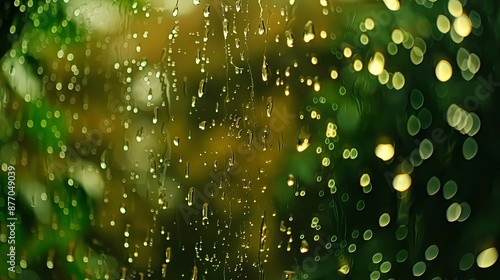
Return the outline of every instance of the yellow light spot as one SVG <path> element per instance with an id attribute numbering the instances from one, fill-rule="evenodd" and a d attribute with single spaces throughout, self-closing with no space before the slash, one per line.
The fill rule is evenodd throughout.
<path id="1" fill-rule="evenodd" d="M 326 135 L 326 137 L 331 138 L 335 138 L 337 136 L 336 125 L 334 123 L 330 122 L 329 122 L 327 126 Z"/>
<path id="2" fill-rule="evenodd" d="M 352 55 L 352 51 L 349 47 L 345 47 L 347 48 L 344 48 L 343 53 L 346 58 L 350 58 Z"/>
<path id="3" fill-rule="evenodd" d="M 374 20 L 370 18 L 366 18 L 364 24 L 365 22 L 365 26 L 367 30 L 373 30 L 375 26 L 375 24 Z"/>
<path id="4" fill-rule="evenodd" d="M 461 212 L 461 205 L 457 203 L 452 203 L 448 208 L 446 213 L 447 219 L 449 222 L 453 222 L 457 221 L 460 216 Z"/>
<path id="5" fill-rule="evenodd" d="M 369 42 L 369 38 L 366 34 L 362 34 L 360 37 L 360 41 L 363 45 L 367 45 Z"/>
<path id="6" fill-rule="evenodd" d="M 472 24 L 470 19 L 467 15 L 463 14 L 462 14 L 454 20 L 453 25 L 454 29 L 458 35 L 462 37 L 466 37 L 471 33 L 472 29 Z"/>
<path id="7" fill-rule="evenodd" d="M 452 16 L 457 17 L 459 17 L 463 12 L 463 8 L 461 3 L 457 0 L 450 0 L 448 3 L 448 10 Z"/>
<path id="8" fill-rule="evenodd" d="M 314 65 L 315 65 L 319 62 L 318 61 L 317 57 L 313 56 L 311 59 L 311 63 Z"/>
<path id="9" fill-rule="evenodd" d="M 403 74 L 400 72 L 396 72 L 393 77 L 392 79 L 392 83 L 393 87 L 397 90 L 399 90 L 403 87 L 405 83 L 405 79 Z"/>
<path id="10" fill-rule="evenodd" d="M 437 16 L 437 20 L 436 24 L 439 31 L 444 34 L 448 33 L 450 31 L 451 25 L 449 20 L 446 16 L 442 15 Z"/>
<path id="11" fill-rule="evenodd" d="M 398 11 L 400 8 L 400 4 L 399 0 L 383 0 L 384 4 L 386 5 L 389 10 L 394 11 Z"/>
<path id="12" fill-rule="evenodd" d="M 354 62 L 353 66 L 355 71 L 359 72 L 360 71 L 361 71 L 363 67 L 363 63 L 358 59 L 357 58 Z"/>
<path id="13" fill-rule="evenodd" d="M 439 81 L 444 82 L 448 81 L 451 78 L 452 74 L 452 68 L 449 62 L 445 60 L 440 60 L 436 66 L 435 71 L 436 77 L 437 77 Z"/>
<path id="14" fill-rule="evenodd" d="M 388 83 L 389 79 L 389 73 L 384 69 L 380 75 L 379 74 L 378 79 L 380 83 L 380 84 L 384 85 Z"/>
<path id="15" fill-rule="evenodd" d="M 391 37 L 392 41 L 396 44 L 401 44 L 403 41 L 404 37 L 403 32 L 399 29 L 394 29 L 391 35 Z"/>
<path id="16" fill-rule="evenodd" d="M 338 72 L 335 70 L 331 70 L 330 75 L 331 78 L 334 79 L 334 80 L 338 78 Z"/>
<path id="17" fill-rule="evenodd" d="M 498 252 L 496 248 L 494 246 L 483 251 L 478 255 L 476 260 L 477 264 L 480 268 L 487 268 L 492 266 L 497 261 L 498 257 Z"/>
<path id="18" fill-rule="evenodd" d="M 287 181 L 287 185 L 290 187 L 294 185 L 295 183 L 295 179 L 293 175 L 291 174 L 289 174 Z"/>
<path id="19" fill-rule="evenodd" d="M 407 174 L 400 174 L 396 175 L 392 182 L 393 184 L 394 189 L 400 192 L 404 192 L 404 191 L 408 190 L 411 184 L 411 177 Z"/>
<path id="20" fill-rule="evenodd" d="M 394 147 L 390 144 L 380 144 L 376 146 L 375 152 L 376 156 L 384 161 L 388 161 L 393 158 L 395 152 L 394 151 Z"/>
<path id="21" fill-rule="evenodd" d="M 304 42 L 308 43 L 309 42 L 315 38 L 314 25 L 312 21 L 308 21 L 305 26 L 304 28 L 304 32 L 303 37 Z"/>
<path id="22" fill-rule="evenodd" d="M 343 265 L 342 267 L 340 267 L 338 271 L 343 274 L 346 275 L 349 273 L 350 269 L 349 265 L 347 264 Z"/>
<path id="23" fill-rule="evenodd" d="M 382 227 L 386 227 L 390 222 L 390 215 L 387 213 L 385 213 L 381 215 L 379 219 L 379 226 Z"/>
<path id="24" fill-rule="evenodd" d="M 305 139 L 300 143 L 298 143 L 296 147 L 298 152 L 302 152 L 306 150 L 310 145 L 309 139 Z"/>
<path id="25" fill-rule="evenodd" d="M 370 183 L 370 178 L 369 174 L 365 173 L 360 177 L 360 183 L 361 187 L 365 187 L 369 185 Z"/>
<path id="26" fill-rule="evenodd" d="M 385 59 L 383 54 L 377 51 L 372 59 L 371 58 L 368 64 L 368 70 L 372 75 L 376 76 L 380 75 L 383 72 L 385 64 Z"/>
<path id="27" fill-rule="evenodd" d="M 313 87 L 316 92 L 319 92 L 321 89 L 321 85 L 319 81 L 317 80 L 315 80 L 314 85 Z"/>

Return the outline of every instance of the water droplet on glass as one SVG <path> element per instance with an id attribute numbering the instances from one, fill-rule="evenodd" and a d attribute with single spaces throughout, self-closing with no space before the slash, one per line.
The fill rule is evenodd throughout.
<path id="1" fill-rule="evenodd" d="M 206 125 L 207 121 L 201 121 L 198 126 L 200 128 L 198 129 L 204 130 L 206 129 Z"/>
<path id="2" fill-rule="evenodd" d="M 136 135 L 136 140 L 137 142 L 141 142 L 143 139 L 143 127 L 140 127 L 137 132 Z"/>
<path id="3" fill-rule="evenodd" d="M 208 203 L 204 203 L 203 205 L 202 212 L 202 223 L 203 225 L 207 225 L 209 222 L 208 213 L 209 209 L 209 205 Z"/>
<path id="4" fill-rule="evenodd" d="M 267 99 L 266 111 L 267 117 L 271 117 L 272 112 L 273 108 L 273 99 L 270 95 Z"/>
<path id="5" fill-rule="evenodd" d="M 304 30 L 304 32 L 303 36 L 304 42 L 308 43 L 309 42 L 315 38 L 315 34 L 314 25 L 312 21 L 308 21 L 305 25 Z"/>
<path id="6" fill-rule="evenodd" d="M 264 54 L 263 58 L 262 69 L 262 79 L 265 83 L 268 79 L 269 73 L 269 67 L 266 60 L 266 56 Z"/>
<path id="7" fill-rule="evenodd" d="M 261 19 L 261 20 L 258 27 L 258 31 L 259 35 L 261 35 L 265 33 L 266 29 L 265 23 L 263 19 Z"/>
<path id="8" fill-rule="evenodd" d="M 150 101 L 154 98 L 153 97 L 152 88 L 150 88 L 147 96 L 147 100 Z"/>
<path id="9" fill-rule="evenodd" d="M 167 247 L 166 250 L 166 257 L 165 262 L 168 263 L 171 261 L 172 251 L 171 247 Z"/>
<path id="10" fill-rule="evenodd" d="M 476 260 L 478 267 L 482 268 L 486 268 L 490 267 L 494 265 L 498 259 L 498 255 L 499 255 L 497 250 L 494 246 L 483 251 L 478 255 Z"/>
<path id="11" fill-rule="evenodd" d="M 310 141 L 311 135 L 304 129 L 303 128 L 301 132 L 298 136 L 298 139 L 296 147 L 298 152 L 302 152 L 306 150 L 310 145 L 311 144 Z"/>
<path id="12" fill-rule="evenodd" d="M 192 206 L 193 204 L 194 197 L 195 193 L 195 191 L 194 187 L 190 187 L 188 191 L 187 200 L 187 202 L 188 206 Z"/>
<path id="13" fill-rule="evenodd" d="M 301 241 L 300 252 L 303 253 L 307 253 L 309 250 L 309 246 L 308 242 L 304 239 Z"/>
<path id="14" fill-rule="evenodd" d="M 289 29 L 285 31 L 286 43 L 288 47 L 292 48 L 294 45 L 294 37 L 293 33 L 291 29 Z"/>
<path id="15" fill-rule="evenodd" d="M 205 84 L 205 79 L 201 79 L 199 84 L 198 91 L 198 97 L 200 98 L 204 95 L 205 91 L 205 87 L 206 83 Z"/>

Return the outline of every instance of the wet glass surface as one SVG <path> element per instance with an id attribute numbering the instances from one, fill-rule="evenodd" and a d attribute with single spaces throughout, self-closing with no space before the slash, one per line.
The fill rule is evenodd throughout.
<path id="1" fill-rule="evenodd" d="M 314 0 L 6 0 L 0 4 L 0 185 L 0 232 L 1 250 L 0 279 L 435 279 L 495 279 L 500 276 L 497 247 L 500 234 L 500 156 L 498 127 L 500 40 L 499 2 L 492 0 Z"/>

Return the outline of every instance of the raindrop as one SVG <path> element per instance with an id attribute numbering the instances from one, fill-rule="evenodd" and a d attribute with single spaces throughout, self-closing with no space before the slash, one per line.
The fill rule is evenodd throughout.
<path id="1" fill-rule="evenodd" d="M 297 273 L 294 271 L 288 270 L 284 270 L 286 271 L 283 271 L 283 276 L 285 280 L 292 280 L 294 276 Z"/>
<path id="2" fill-rule="evenodd" d="M 159 107 L 155 107 L 153 111 L 153 117 L 152 122 L 153 124 L 157 124 L 158 120 Z"/>
<path id="3" fill-rule="evenodd" d="M 187 200 L 187 202 L 188 206 L 192 206 L 193 204 L 194 197 L 195 193 L 195 191 L 194 187 L 190 187 L 188 191 Z"/>
<path id="4" fill-rule="evenodd" d="M 141 126 L 138 130 L 136 134 L 136 140 L 137 142 L 141 142 L 143 139 L 143 127 Z"/>
<path id="5" fill-rule="evenodd" d="M 204 203 L 203 205 L 202 212 L 202 223 L 203 225 L 207 225 L 209 222 L 208 213 L 209 209 L 207 208 L 209 208 L 209 204 L 208 203 Z"/>
<path id="6" fill-rule="evenodd" d="M 204 95 L 205 91 L 205 85 L 206 87 L 205 79 L 201 79 L 199 83 L 198 92 L 198 97 L 200 98 Z"/>
<path id="7" fill-rule="evenodd" d="M 175 17 L 179 14 L 179 10 L 178 3 L 177 3 L 172 12 L 172 16 Z"/>
<path id="8" fill-rule="evenodd" d="M 210 4 L 207 4 L 205 7 L 204 12 L 203 10 L 203 15 L 206 19 L 207 18 L 210 16 Z"/>
<path id="9" fill-rule="evenodd" d="M 266 111 L 267 117 L 271 117 L 272 112 L 273 108 L 273 99 L 270 95 L 267 99 Z"/>
<path id="10" fill-rule="evenodd" d="M 198 269 L 196 265 L 194 265 L 192 273 L 191 280 L 197 280 L 198 274 Z"/>
<path id="11" fill-rule="evenodd" d="M 299 134 L 297 143 L 296 147 L 298 152 L 302 152 L 306 150 L 310 145 L 310 134 L 305 132 L 304 128 L 300 134 Z"/>
<path id="12" fill-rule="evenodd" d="M 167 247 L 166 250 L 166 257 L 165 261 L 166 263 L 170 263 L 172 254 L 172 250 L 171 247 Z"/>
<path id="13" fill-rule="evenodd" d="M 227 38 L 229 31 L 229 23 L 227 19 L 225 17 L 222 23 L 223 27 L 223 31 L 224 39 L 228 39 Z"/>
<path id="14" fill-rule="evenodd" d="M 204 130 L 206 129 L 206 125 L 207 121 L 201 121 L 198 126 L 200 130 Z"/>
<path id="15" fill-rule="evenodd" d="M 186 162 L 185 170 L 185 174 L 184 176 L 185 178 L 189 178 L 190 170 L 190 163 L 188 162 Z"/>
<path id="16" fill-rule="evenodd" d="M 124 152 L 125 151 L 128 151 L 129 149 L 129 145 L 128 140 L 125 140 L 123 147 Z"/>
<path id="17" fill-rule="evenodd" d="M 153 97 L 152 88 L 150 88 L 147 96 L 147 100 L 150 101 L 154 98 Z"/>
<path id="18" fill-rule="evenodd" d="M 304 42 L 308 43 L 309 42 L 315 38 L 315 36 L 314 25 L 312 21 L 308 21 L 305 25 L 304 29 L 304 33 L 303 36 Z"/>
<path id="19" fill-rule="evenodd" d="M 265 33 L 266 32 L 266 28 L 264 20 L 262 19 L 259 24 L 258 28 L 258 32 L 260 36 L 261 35 Z"/>
<path id="20" fill-rule="evenodd" d="M 266 57 L 264 54 L 263 58 L 262 69 L 262 79 L 265 83 L 267 81 L 269 77 L 268 77 L 270 72 Z"/>
<path id="21" fill-rule="evenodd" d="M 301 253 L 307 253 L 309 250 L 309 245 L 308 243 L 305 239 L 301 241 L 301 245 L 300 250 Z"/>
<path id="22" fill-rule="evenodd" d="M 286 43 L 288 47 L 292 48 L 294 45 L 294 37 L 293 33 L 291 29 L 289 29 L 285 31 Z"/>

